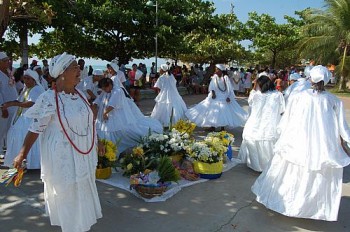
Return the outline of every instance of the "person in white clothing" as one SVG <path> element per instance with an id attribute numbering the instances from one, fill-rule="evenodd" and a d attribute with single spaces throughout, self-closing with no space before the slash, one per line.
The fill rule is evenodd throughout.
<path id="1" fill-rule="evenodd" d="M 84 92 L 90 102 L 93 102 L 102 91 L 98 86 L 99 81 L 104 77 L 104 75 L 103 70 L 99 69 L 94 69 L 92 73 L 92 76 L 89 77 L 84 80 Z"/>
<path id="2" fill-rule="evenodd" d="M 248 101 L 251 111 L 250 115 L 244 127 L 243 134 L 243 139 L 238 156 L 238 159 L 247 164 L 248 167 L 258 172 L 262 172 L 264 168 L 268 165 L 268 163 L 273 156 L 273 147 L 278 137 L 277 132 L 277 126 L 285 109 L 285 102 L 282 93 L 276 91 L 273 83 L 269 77 L 265 76 L 261 76 L 257 80 L 254 87 L 249 96 Z"/>
<path id="3" fill-rule="evenodd" d="M 162 64 L 160 70 L 160 76 L 154 86 L 156 88 L 160 89 L 159 93 L 155 99 L 156 103 L 151 114 L 151 117 L 156 119 L 161 122 L 164 127 L 169 127 L 170 124 L 174 124 L 181 119 L 186 119 L 185 114 L 187 110 L 187 107 L 185 103 L 179 93 L 176 86 L 176 80 L 174 76 L 169 73 L 169 66 L 166 64 Z"/>
<path id="4" fill-rule="evenodd" d="M 33 71 L 36 71 L 37 72 L 39 77 L 39 81 L 41 85 L 44 89 L 45 91 L 48 90 L 49 86 L 48 88 L 48 83 L 46 79 L 44 78 L 43 73 L 41 66 L 38 65 L 33 67 Z"/>
<path id="5" fill-rule="evenodd" d="M 156 119 L 145 117 L 129 95 L 123 86 L 114 86 L 114 83 L 119 84 L 119 82 L 114 82 L 108 78 L 104 78 L 99 82 L 99 86 L 103 91 L 94 102 L 94 108 L 97 112 L 96 126 L 98 137 L 110 140 L 115 143 L 118 142 L 118 152 L 122 152 L 129 148 L 136 146 L 142 137 L 148 135 L 149 132 L 163 133 L 163 126 Z"/>
<path id="6" fill-rule="evenodd" d="M 244 126 L 247 119 L 247 114 L 237 102 L 235 99 L 235 97 L 231 83 L 226 73 L 226 67 L 222 64 L 217 64 L 216 67 L 215 73 L 212 77 L 209 86 L 209 93 L 206 99 L 187 111 L 186 114 L 187 118 L 198 126 L 201 127 L 208 127 L 212 130 L 215 130 L 216 127 L 220 127 L 223 131 L 225 126 L 232 127 L 237 127 Z"/>
<path id="7" fill-rule="evenodd" d="M 41 84 L 39 79 L 39 75 L 34 71 L 28 68 L 24 73 L 23 79 L 25 86 L 20 95 L 18 100 L 12 101 L 7 102 L 3 104 L 3 108 L 8 108 L 13 107 L 17 109 L 16 113 L 12 119 L 12 123 L 7 135 L 7 148 L 4 161 L 4 166 L 13 168 L 13 161 L 16 156 L 19 152 L 23 143 L 24 139 L 26 135 L 32 119 L 24 116 L 24 115 L 28 108 L 32 107 L 40 95 L 45 91 Z M 40 169 L 40 158 L 39 143 L 37 140 L 33 145 L 31 149 L 26 158 L 26 169 Z"/>
<path id="8" fill-rule="evenodd" d="M 118 60 L 112 60 L 109 66 L 108 65 L 108 70 L 111 76 L 110 78 L 113 80 L 114 84 L 114 86 L 123 86 L 125 87 L 126 78 L 124 72 L 121 71 L 118 64 Z M 117 81 L 119 81 L 119 83 L 114 83 Z"/>
<path id="9" fill-rule="evenodd" d="M 288 88 L 284 91 L 284 96 L 286 104 L 288 103 L 288 99 L 292 97 L 294 95 L 298 93 L 307 89 L 311 88 L 311 82 L 307 80 L 308 79 L 301 77 L 298 73 L 294 73 L 289 76 L 289 80 L 290 84 Z"/>
<path id="10" fill-rule="evenodd" d="M 44 197 L 46 213 L 50 216 L 50 224 L 60 226 L 63 232 L 75 232 L 88 231 L 92 225 L 96 223 L 97 219 L 102 217 L 101 208 L 95 181 L 97 161 L 97 150 L 101 154 L 104 149 L 103 143 L 97 141 L 94 123 L 94 116 L 89 104 L 83 93 L 75 87 L 80 81 L 79 76 L 80 70 L 74 56 L 64 53 L 51 59 L 49 71 L 51 77 L 55 78 L 56 83 L 54 89 L 50 89 L 39 96 L 34 105 L 27 110 L 24 116 L 33 119 L 21 149 L 14 161 L 14 168 L 20 168 L 29 151 L 38 137 L 40 141 L 41 167 L 41 178 L 44 183 Z"/>
<path id="11" fill-rule="evenodd" d="M 84 81 L 87 77 L 88 79 L 89 73 L 88 75 L 89 71 L 89 69 L 86 65 L 85 67 L 85 61 L 83 59 L 79 59 L 78 62 L 79 67 L 80 71 L 80 80 L 76 87 L 78 89 L 82 91 L 83 91 L 84 87 Z"/>
<path id="12" fill-rule="evenodd" d="M 291 98 L 289 103 L 277 129 L 281 134 L 275 145 L 273 158 L 253 185 L 252 190 L 256 196 L 256 200 L 272 210 L 287 216 L 320 220 L 333 221 L 337 220 L 342 191 L 343 167 L 350 165 L 350 158 L 344 150 L 343 141 L 348 144 L 350 140 L 350 130 L 346 121 L 343 103 L 334 95 L 324 90 L 324 84 L 329 82 L 330 74 L 326 67 L 319 65 L 311 69 L 310 73 L 313 89 L 306 90 Z"/>
<path id="13" fill-rule="evenodd" d="M 17 99 L 18 95 L 16 88 L 16 84 L 14 78 L 8 73 L 9 59 L 6 53 L 0 51 L 0 107 L 1 112 L 0 119 L 0 148 L 2 148 L 5 138 L 6 140 L 6 135 L 11 124 L 11 120 L 16 110 L 14 107 L 8 109 L 1 107 L 2 104 L 9 101 L 13 101 Z"/>

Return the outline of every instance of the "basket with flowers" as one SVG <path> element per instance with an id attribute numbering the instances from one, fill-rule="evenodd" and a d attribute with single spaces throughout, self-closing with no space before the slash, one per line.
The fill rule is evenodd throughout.
<path id="1" fill-rule="evenodd" d="M 137 174 L 131 175 L 130 180 L 130 188 L 134 188 L 142 197 L 147 198 L 151 198 L 162 195 L 166 190 L 173 180 L 176 182 L 180 179 L 180 175 L 177 169 L 173 166 L 170 158 L 166 156 L 163 156 L 156 160 L 157 164 L 156 169 L 152 171 L 149 169 L 144 170 L 144 171 Z"/>
<path id="2" fill-rule="evenodd" d="M 199 173 L 201 178 L 210 179 L 220 178 L 223 168 L 223 160 L 224 154 L 228 148 L 221 142 L 220 138 L 211 136 L 207 136 L 203 141 L 197 141 L 187 147 L 187 155 L 189 160 L 193 161 L 194 171 L 197 173 Z"/>
<path id="3" fill-rule="evenodd" d="M 111 171 L 111 167 L 115 168 L 116 167 L 117 159 L 117 152 L 118 152 L 117 148 L 117 144 L 112 142 L 112 141 L 105 139 L 101 139 L 98 141 L 104 145 L 104 154 L 99 154 L 98 158 L 98 162 L 96 172 L 96 178 L 99 179 L 105 179 L 109 178 L 112 172 Z"/>
<path id="4" fill-rule="evenodd" d="M 232 158 L 232 147 L 231 147 L 234 141 L 234 137 L 233 134 L 229 133 L 226 131 L 222 131 L 220 132 L 214 132 L 208 133 L 207 138 L 218 138 L 223 145 L 228 148 L 227 149 L 226 152 L 227 158 L 231 160 Z M 224 155 L 224 162 L 226 157 Z"/>

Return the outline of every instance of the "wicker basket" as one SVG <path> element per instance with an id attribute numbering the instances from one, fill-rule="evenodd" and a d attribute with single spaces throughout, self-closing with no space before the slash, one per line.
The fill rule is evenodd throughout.
<path id="1" fill-rule="evenodd" d="M 143 197 L 149 199 L 154 198 L 152 197 L 160 196 L 166 191 L 167 187 L 167 185 L 157 186 L 153 186 L 143 185 L 139 184 L 134 187 L 137 192 Z"/>

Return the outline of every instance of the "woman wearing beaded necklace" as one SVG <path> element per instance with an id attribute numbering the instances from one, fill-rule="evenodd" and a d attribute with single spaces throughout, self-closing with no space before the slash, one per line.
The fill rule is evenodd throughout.
<path id="1" fill-rule="evenodd" d="M 56 81 L 55 89 L 47 91 L 40 95 L 35 104 L 26 111 L 25 116 L 33 119 L 23 145 L 18 155 L 14 161 L 14 168 L 20 168 L 35 140 L 39 137 L 40 141 L 41 165 L 41 177 L 44 184 L 44 194 L 47 213 L 50 217 L 51 224 L 61 226 L 62 230 L 71 232 L 86 231 L 102 216 L 95 180 L 95 173 L 97 162 L 97 141 L 95 133 L 94 116 L 89 104 L 83 93 L 74 87 L 80 82 L 80 71 L 74 56 L 64 53 L 51 59 L 49 73 Z"/>
<path id="2" fill-rule="evenodd" d="M 13 101 L 6 102 L 3 106 L 5 108 L 13 107 L 17 108 L 16 112 L 12 120 L 11 126 L 8 132 L 7 137 L 7 149 L 4 162 L 4 166 L 12 167 L 13 163 L 13 160 L 18 153 L 20 149 L 25 137 L 29 127 L 31 119 L 24 116 L 24 114 L 29 108 L 33 106 L 35 102 L 41 94 L 45 91 L 39 80 L 39 75 L 34 71 L 29 69 L 24 72 L 23 79 L 25 85 L 23 90 L 17 100 Z M 39 144 L 40 143 L 36 142 L 27 156 L 26 161 L 26 169 L 40 169 L 40 157 Z"/>
<path id="3" fill-rule="evenodd" d="M 225 66 L 221 64 L 217 64 L 215 73 L 212 77 L 209 87 L 209 92 L 208 97 L 194 107 L 188 110 L 186 113 L 187 118 L 193 122 L 200 127 L 209 127 L 213 130 L 215 130 L 215 127 L 220 127 L 223 131 L 225 126 L 231 127 L 235 127 L 244 126 L 245 122 L 247 118 L 247 114 L 236 101 L 232 86 L 227 75 Z"/>

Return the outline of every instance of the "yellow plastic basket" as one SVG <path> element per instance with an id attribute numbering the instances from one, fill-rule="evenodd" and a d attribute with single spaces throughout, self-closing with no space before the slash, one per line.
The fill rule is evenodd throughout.
<path id="1" fill-rule="evenodd" d="M 96 178 L 99 179 L 106 179 L 110 178 L 110 177 L 112 173 L 111 167 L 106 167 L 108 168 L 97 168 L 96 171 Z"/>

